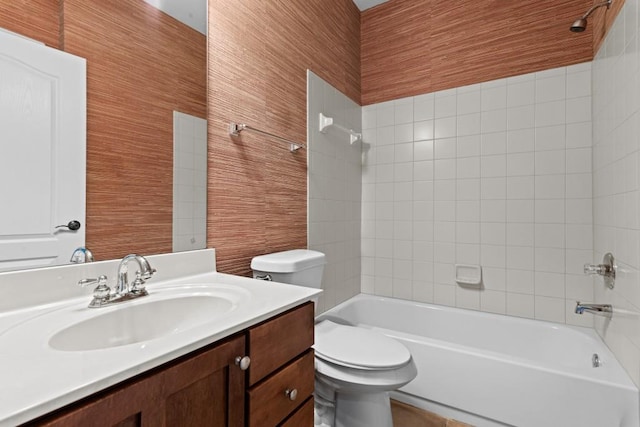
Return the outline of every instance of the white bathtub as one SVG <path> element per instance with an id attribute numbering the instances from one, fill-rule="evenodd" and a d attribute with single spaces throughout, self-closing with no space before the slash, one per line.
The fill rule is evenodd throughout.
<path id="1" fill-rule="evenodd" d="M 360 326 L 375 329 L 402 342 L 411 351 L 418 369 L 418 377 L 391 397 L 478 426 L 526 426 L 640 427 L 639 393 L 637 389 L 609 350 L 593 330 L 557 324 L 366 295 L 358 295 L 318 317 L 335 317 Z M 603 364 L 595 369 L 592 365 L 592 357 L 596 352 Z"/>

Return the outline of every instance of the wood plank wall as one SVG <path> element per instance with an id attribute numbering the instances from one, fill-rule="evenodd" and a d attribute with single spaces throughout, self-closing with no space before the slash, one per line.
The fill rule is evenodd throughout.
<path id="1" fill-rule="evenodd" d="M 0 27 L 23 35 L 30 38 L 40 41 L 51 47 L 59 48 L 59 28 L 60 24 L 59 11 L 59 0 L 0 0 Z"/>
<path id="2" fill-rule="evenodd" d="M 208 101 L 209 135 L 208 246 L 217 248 L 219 271 L 237 274 L 250 274 L 250 257 L 268 252 L 307 247 L 307 201 L 306 152 L 290 153 L 286 144 L 245 131 L 236 143 L 229 136 L 227 130 L 230 121 L 242 122 L 296 141 L 306 142 L 306 68 L 312 70 L 355 101 L 360 101 L 360 13 L 351 0 L 297 0 L 293 1 L 219 0 L 209 2 L 209 54 Z"/>
<path id="3" fill-rule="evenodd" d="M 466 0 L 435 1 L 392 0 L 362 13 L 362 101 L 364 105 L 500 78 L 592 60 L 594 50 L 594 27 L 599 29 L 597 37 L 602 38 L 604 25 L 597 25 L 597 17 L 591 19 L 587 31 L 579 34 L 569 32 L 570 24 L 587 11 L 594 0 L 523 0 L 519 1 L 481 0 L 471 2 Z M 623 0 L 616 0 L 616 5 L 607 15 L 609 25 L 612 20 L 614 9 L 621 7 Z"/>
<path id="4" fill-rule="evenodd" d="M 88 110 L 87 123 L 87 197 L 86 242 L 98 259 L 118 258 L 131 252 L 147 254 L 172 252 L 173 109 L 206 119 L 206 37 L 140 0 L 126 2 L 90 0 L 32 1 L 13 1 L 1 0 L 0 5 L 0 26 L 41 41 L 87 59 Z"/>

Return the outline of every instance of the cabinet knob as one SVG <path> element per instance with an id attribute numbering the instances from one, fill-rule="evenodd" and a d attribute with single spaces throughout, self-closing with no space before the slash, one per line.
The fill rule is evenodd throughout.
<path id="1" fill-rule="evenodd" d="M 298 392 L 297 389 L 293 388 L 295 389 L 286 389 L 285 391 L 285 395 L 289 400 L 294 401 L 296 400 Z"/>
<path id="2" fill-rule="evenodd" d="M 240 367 L 240 369 L 244 371 L 248 369 L 250 365 L 251 362 L 250 357 L 246 356 L 239 356 L 235 358 L 235 364 Z"/>

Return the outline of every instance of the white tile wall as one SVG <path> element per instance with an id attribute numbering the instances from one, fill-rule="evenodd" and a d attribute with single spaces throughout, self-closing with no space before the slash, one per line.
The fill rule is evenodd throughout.
<path id="1" fill-rule="evenodd" d="M 360 132 L 362 118 L 361 107 L 312 72 L 308 72 L 308 247 L 326 253 L 327 260 L 323 281 L 323 293 L 319 301 L 318 312 L 322 312 L 355 295 L 360 292 L 360 264 L 362 176 L 361 160 L 362 154 L 361 142 L 350 145 L 348 134 L 330 128 L 326 134 L 319 132 L 319 113 L 333 117 L 335 122 Z M 401 187 L 395 188 L 391 181 L 376 190 L 380 198 L 389 201 L 388 212 L 383 212 L 388 206 L 381 206 L 381 217 L 393 215 L 394 192 L 399 198 L 412 196 Z M 390 111 L 392 123 L 412 123 L 413 103 L 403 109 L 399 107 L 397 119 L 394 110 Z M 412 146 L 408 150 L 401 144 L 389 146 L 391 159 L 397 154 L 398 159 L 412 161 Z M 406 128 L 399 125 L 388 129 L 392 138 L 397 134 L 398 140 L 411 140 Z M 392 177 L 394 164 L 390 164 Z M 387 234 L 392 235 L 393 229 Z"/>
<path id="2" fill-rule="evenodd" d="M 206 248 L 207 159 L 207 121 L 197 117 L 175 111 L 173 115 L 174 131 L 173 204 L 173 252 Z"/>
<path id="3" fill-rule="evenodd" d="M 590 260 L 592 251 L 591 176 L 591 64 L 586 63 L 372 105 L 363 107 L 364 150 L 362 176 L 362 292 L 565 323 L 593 326 L 593 318 L 573 314 L 574 299 L 593 300 L 592 280 L 582 275 L 582 265 Z M 479 289 L 458 286 L 453 279 L 455 263 L 483 265 L 484 285 Z"/>
<path id="4" fill-rule="evenodd" d="M 628 372 L 636 384 L 640 385 L 640 267 L 640 213 L 637 208 L 640 201 L 639 163 L 640 87 L 638 33 L 638 0 L 627 0 L 593 62 L 593 143 L 594 261 L 601 261 L 603 254 L 610 251 L 616 256 L 619 272 L 614 291 L 607 289 L 600 280 L 595 280 L 595 301 L 610 304 L 614 306 L 614 315 L 610 321 L 600 318 L 596 319 L 596 329 Z M 575 230 L 576 241 L 580 239 L 580 230 Z M 581 168 L 582 161 L 576 161 L 576 167 Z M 577 133 L 583 130 L 573 130 Z"/>

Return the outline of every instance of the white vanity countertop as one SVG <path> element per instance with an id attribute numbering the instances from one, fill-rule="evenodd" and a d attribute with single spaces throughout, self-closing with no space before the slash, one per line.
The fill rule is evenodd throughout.
<path id="1" fill-rule="evenodd" d="M 60 319 L 64 317 L 67 325 L 71 316 L 90 316 L 103 310 L 112 310 L 115 306 L 93 309 L 86 308 L 91 298 L 84 291 L 82 296 L 0 312 L 0 378 L 2 382 L 0 389 L 0 426 L 11 426 L 31 420 L 143 372 L 240 331 L 311 299 L 319 294 L 319 290 L 256 280 L 213 272 L 200 274 L 184 275 L 164 280 L 154 278 L 146 284 L 150 295 L 165 288 L 203 284 L 221 284 L 243 289 L 244 300 L 232 311 L 200 325 L 153 340 L 103 349 L 87 351 L 59 351 L 50 347 L 48 341 L 52 331 L 62 328 Z M 153 266 L 161 271 L 159 265 L 169 259 L 165 254 L 160 262 L 148 257 Z M 7 277 L 0 276 L 0 297 L 3 297 L 2 279 Z M 42 327 L 42 319 L 58 319 L 46 322 L 46 327 Z M 213 254 L 212 250 L 199 252 L 205 256 Z M 142 300 L 149 297 L 143 297 L 124 304 Z M 114 263 L 103 264 L 112 269 Z"/>

